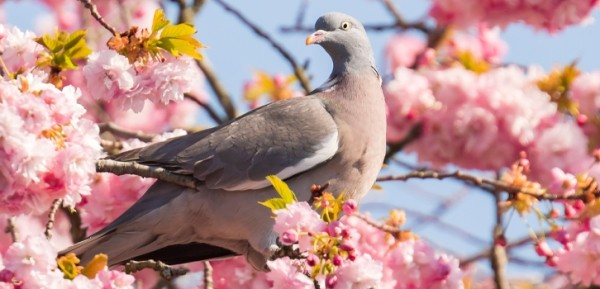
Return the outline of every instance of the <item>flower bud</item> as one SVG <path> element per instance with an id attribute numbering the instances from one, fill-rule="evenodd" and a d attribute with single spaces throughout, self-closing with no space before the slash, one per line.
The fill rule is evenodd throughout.
<path id="1" fill-rule="evenodd" d="M 535 250 L 538 255 L 541 256 L 545 256 L 547 257 L 552 256 L 554 255 L 552 250 L 549 246 L 547 242 L 543 240 L 536 242 L 535 246 Z"/>
<path id="2" fill-rule="evenodd" d="M 338 255 L 334 256 L 334 257 L 332 261 L 335 266 L 340 266 L 342 263 L 342 257 Z"/>
<path id="3" fill-rule="evenodd" d="M 345 215 L 351 215 L 355 213 L 357 209 L 358 206 L 356 201 L 352 199 L 348 199 L 350 200 L 345 201 L 343 205 L 342 204 L 342 209 Z"/>
<path id="4" fill-rule="evenodd" d="M 309 254 L 306 259 L 306 261 L 307 265 L 312 267 L 316 265 L 319 261 L 319 259 L 316 255 L 312 254 Z"/>
<path id="5" fill-rule="evenodd" d="M 297 242 L 298 240 L 298 233 L 297 231 L 292 229 L 288 229 L 280 235 L 280 242 L 284 245 L 288 246 L 293 244 Z"/>
<path id="6" fill-rule="evenodd" d="M 325 281 L 325 285 L 327 289 L 334 288 L 337 283 L 337 276 L 333 275 L 328 275 L 330 276 L 327 276 Z"/>

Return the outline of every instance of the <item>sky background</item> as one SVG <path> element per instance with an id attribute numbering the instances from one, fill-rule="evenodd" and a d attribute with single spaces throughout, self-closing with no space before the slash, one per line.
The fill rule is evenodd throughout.
<path id="1" fill-rule="evenodd" d="M 370 211 L 375 216 L 384 216 L 391 208 L 406 208 L 411 222 L 408 226 L 440 248 L 463 258 L 478 253 L 489 244 L 494 217 L 493 200 L 486 193 L 465 187 L 454 181 L 433 181 L 413 180 L 405 183 L 384 184 L 384 190 L 371 192 L 362 203 L 362 209 Z M 247 106 L 241 99 L 243 83 L 251 78 L 253 71 L 262 70 L 272 74 L 277 73 L 291 74 L 291 68 L 285 60 L 271 48 L 270 44 L 259 38 L 236 18 L 209 0 L 196 20 L 197 39 L 209 47 L 202 51 L 206 58 L 214 67 L 217 74 L 233 96 L 241 111 Z M 586 25 L 572 27 L 553 35 L 518 24 L 511 25 L 501 34 L 510 47 L 504 62 L 524 65 L 539 65 L 548 70 L 558 65 L 565 65 L 577 59 L 579 67 L 585 71 L 600 70 L 600 23 L 591 19 Z M 331 70 L 331 60 L 319 46 L 304 46 L 304 40 L 308 33 L 281 33 L 280 27 L 294 25 L 299 6 L 304 0 L 253 0 L 249 1 L 229 1 L 229 3 L 271 35 L 291 53 L 300 64 L 309 61 L 308 72 L 312 78 L 311 85 L 315 88 L 325 81 Z M 392 18 L 379 1 L 369 0 L 329 0 L 325 1 L 309 1 L 304 23 L 307 27 L 312 27 L 319 16 L 330 11 L 340 11 L 354 16 L 365 24 L 387 24 L 393 22 Z M 5 16 L 8 22 L 24 29 L 35 30 L 37 16 L 49 12 L 35 1 L 23 0 L 19 1 L 5 1 Z M 423 0 L 395 0 L 396 4 L 407 20 L 419 19 L 425 15 L 430 2 Z M 416 224 L 419 215 L 434 213 L 445 198 L 461 199 L 440 217 L 447 226 Z M 369 32 L 380 71 L 387 71 L 383 51 L 394 31 L 381 32 Z M 527 225 L 515 214 L 510 219 L 507 235 L 509 241 L 527 234 Z M 540 275 L 541 271 L 532 268 L 515 265 L 510 267 L 508 272 L 513 276 L 526 276 Z M 467 231 L 479 240 L 466 240 L 447 230 L 448 226 L 455 226 Z M 525 247 L 516 254 L 534 261 L 542 262 L 541 258 L 536 257 L 531 247 Z M 406 172 L 396 165 L 392 165 L 381 174 Z M 400 159 L 414 162 L 415 156 L 403 155 Z M 166 11 L 173 17 L 175 11 L 171 5 Z M 537 220 L 529 218 L 531 225 L 537 229 Z M 592 15 L 600 21 L 600 9 Z M 485 271 L 486 263 L 481 263 L 481 268 Z M 199 116 L 203 120 L 207 120 L 206 116 Z"/>

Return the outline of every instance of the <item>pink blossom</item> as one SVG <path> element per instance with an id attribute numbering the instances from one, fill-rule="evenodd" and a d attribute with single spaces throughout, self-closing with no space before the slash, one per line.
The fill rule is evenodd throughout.
<path id="1" fill-rule="evenodd" d="M 417 56 L 425 50 L 426 44 L 424 40 L 410 34 L 398 34 L 390 39 L 386 47 L 386 55 L 390 62 L 390 67 L 392 71 L 396 71 L 396 69 L 410 67 L 414 64 L 417 59 Z"/>
<path id="2" fill-rule="evenodd" d="M 36 65 L 38 56 L 43 50 L 42 46 L 36 43 L 33 39 L 35 36 L 32 32 L 28 31 L 24 32 L 14 26 L 10 28 L 0 24 L 0 52 L 8 70 L 12 73 L 23 72 L 27 72 Z"/>
<path id="3" fill-rule="evenodd" d="M 273 283 L 271 288 L 276 289 L 310 289 L 314 288 L 313 281 L 300 270 L 301 267 L 293 260 L 288 257 L 284 257 L 272 261 L 268 261 L 267 264 L 270 270 L 266 275 L 267 279 Z"/>
<path id="4" fill-rule="evenodd" d="M 429 14 L 441 24 L 452 24 L 462 28 L 482 22 L 486 22 L 493 26 L 498 25 L 504 27 L 513 22 L 523 22 L 537 29 L 544 29 L 548 31 L 553 32 L 563 29 L 568 26 L 578 24 L 583 22 L 589 17 L 590 13 L 598 1 L 594 0 L 586 1 L 571 0 L 561 1 L 531 1 L 519 0 L 515 1 L 501 0 L 434 0 Z"/>
<path id="5" fill-rule="evenodd" d="M 259 272 L 255 270 L 247 263 L 243 257 L 230 258 L 230 259 L 210 262 L 213 268 L 214 289 L 227 289 L 231 288 L 248 289 L 259 289 L 270 288 L 265 272 Z"/>
<path id="6" fill-rule="evenodd" d="M 573 283 L 580 283 L 585 286 L 593 284 L 600 284 L 600 236 L 594 232 L 598 230 L 597 226 L 600 222 L 594 219 L 600 218 L 598 215 L 590 220 L 591 231 L 584 231 L 576 234 L 572 240 L 571 246 L 568 246 L 568 250 L 560 249 L 557 252 L 556 268 L 560 271 L 569 274 L 570 278 Z"/>
<path id="7" fill-rule="evenodd" d="M 34 74 L 28 73 L 20 75 L 15 81 L 0 81 L 0 132 L 10 137 L 0 138 L 0 195 L 1 211 L 14 213 L 27 212 L 41 213 L 48 208 L 54 199 L 63 198 L 66 205 L 73 205 L 80 200 L 82 194 L 89 193 L 89 185 L 95 172 L 95 161 L 100 155 L 100 149 L 97 125 L 87 120 L 80 119 L 86 110 L 77 102 L 81 91 L 68 85 L 61 90 L 43 81 L 47 78 L 44 74 Z"/>
<path id="8" fill-rule="evenodd" d="M 122 99 L 131 97 L 126 94 L 134 85 L 135 72 L 133 67 L 125 56 L 119 54 L 113 50 L 101 50 L 103 51 L 93 53 L 89 55 L 87 64 L 83 68 L 88 90 L 95 98 L 109 101 L 116 100 L 120 102 L 123 110 L 129 108 Z"/>
<path id="9" fill-rule="evenodd" d="M 549 185 L 548 189 L 553 193 L 559 195 L 568 196 L 574 194 L 577 184 L 577 180 L 575 176 L 571 174 L 565 172 L 559 168 L 556 167 L 551 169 L 551 172 L 553 179 L 552 183 Z"/>
<path id="10" fill-rule="evenodd" d="M 577 174 L 587 171 L 594 161 L 593 157 L 588 153 L 587 146 L 588 140 L 581 128 L 573 122 L 562 120 L 547 128 L 541 129 L 538 136 L 534 141 L 528 154 L 531 162 L 531 176 L 544 184 L 551 184 L 555 178 L 552 174 L 552 168 L 560 168 L 564 173 Z"/>
<path id="11" fill-rule="evenodd" d="M 276 216 L 275 219 L 274 231 L 281 235 L 289 229 L 296 229 L 302 232 L 320 232 L 324 230 L 326 226 L 326 224 L 314 210 L 305 202 L 295 202 L 288 205 L 286 209 L 279 210 L 275 211 Z"/>
<path id="12" fill-rule="evenodd" d="M 575 78 L 571 87 L 571 95 L 573 99 L 579 103 L 578 107 L 581 112 L 589 117 L 597 115 L 600 111 L 600 71 L 589 73 L 584 73 Z"/>
<path id="13" fill-rule="evenodd" d="M 410 146 L 407 150 L 417 152 L 420 160 L 429 162 L 436 166 L 442 166 L 451 163 L 465 168 L 480 169 L 495 169 L 508 165 L 518 158 L 519 152 L 530 146 L 536 137 L 539 127 L 552 119 L 556 112 L 556 107 L 547 94 L 539 90 L 535 84 L 536 70 L 526 72 L 514 66 L 510 66 L 492 70 L 479 75 L 463 69 L 427 70 L 423 72 L 429 82 L 430 92 L 440 107 L 423 111 L 419 117 L 420 121 L 423 125 L 421 137 Z"/>
<path id="14" fill-rule="evenodd" d="M 535 250 L 538 255 L 541 256 L 553 256 L 554 253 L 548 244 L 545 240 L 541 240 L 535 243 Z"/>
<path id="15" fill-rule="evenodd" d="M 500 38 L 500 30 L 497 28 L 490 28 L 483 24 L 478 25 L 475 34 L 462 31 L 457 31 L 453 33 L 446 43 L 443 43 L 438 53 L 445 54 L 452 57 L 458 57 L 460 53 L 469 52 L 475 59 L 482 60 L 491 63 L 496 64 L 500 63 L 508 48 L 507 44 Z"/>
<path id="16" fill-rule="evenodd" d="M 394 79 L 384 86 L 384 90 L 387 108 L 387 137 L 388 141 L 396 142 L 404 138 L 411 128 L 422 120 L 422 115 L 429 110 L 435 111 L 439 109 L 441 105 L 434 97 L 427 78 L 416 72 L 410 69 L 404 68 L 399 68 L 395 70 Z"/>
<path id="17" fill-rule="evenodd" d="M 381 263 L 375 260 L 368 254 L 358 256 L 353 262 L 346 262 L 336 270 L 335 275 L 338 278 L 334 289 L 356 289 L 379 288 L 383 273 L 382 274 L 383 267 Z"/>

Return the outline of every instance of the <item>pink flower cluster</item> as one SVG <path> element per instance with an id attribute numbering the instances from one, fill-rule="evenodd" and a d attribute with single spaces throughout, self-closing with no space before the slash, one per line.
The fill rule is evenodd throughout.
<path id="1" fill-rule="evenodd" d="M 553 264 L 560 271 L 568 274 L 572 283 L 587 286 L 600 284 L 600 216 L 595 216 L 580 222 L 572 222 L 567 230 L 561 230 L 554 232 L 553 237 L 563 246 L 553 251 L 544 251 L 541 253 L 554 255 Z"/>
<path id="2" fill-rule="evenodd" d="M 131 109 L 135 112 L 139 112 L 143 109 L 146 98 L 157 104 L 161 103 L 165 105 L 172 101 L 182 101 L 185 93 L 192 92 L 195 83 L 202 80 L 201 74 L 191 58 L 185 57 L 169 57 L 163 62 L 152 62 L 144 66 L 131 65 L 126 57 L 112 50 L 104 50 L 90 54 L 88 62 L 84 67 L 83 71 L 88 89 L 92 96 L 109 102 L 113 101 L 123 110 Z"/>
<path id="3" fill-rule="evenodd" d="M 72 86 L 67 86 L 60 90 L 50 84 L 44 82 L 46 75 L 27 74 L 10 81 L 0 80 L 0 136 L 0 179 L 0 207 L 2 212 L 19 213 L 41 213 L 49 208 L 54 199 L 62 198 L 65 205 L 73 206 L 80 201 L 82 195 L 88 195 L 95 171 L 95 160 L 100 156 L 99 133 L 97 125 L 88 120 L 80 118 L 86 110 L 76 102 L 80 95 L 80 91 Z"/>
<path id="4" fill-rule="evenodd" d="M 8 27 L 0 24 L 0 54 L 9 72 L 14 74 L 20 72 L 27 72 L 36 65 L 38 55 L 43 51 L 43 47 L 35 42 L 33 39 L 35 36 L 32 32 L 28 31 L 24 32 L 15 27 Z"/>
<path id="5" fill-rule="evenodd" d="M 74 280 L 68 280 L 63 277 L 63 272 L 58 269 L 56 259 L 57 251 L 44 236 L 29 236 L 22 241 L 14 242 L 6 251 L 2 252 L 2 257 L 0 260 L 0 288 L 5 289 L 36 289 L 45 288 L 52 289 L 56 288 L 77 289 L 128 289 L 133 287 L 134 278 L 131 276 L 118 271 L 110 271 L 105 268 L 97 273 L 94 279 L 89 279 L 82 275 L 78 275 Z"/>
<path id="6" fill-rule="evenodd" d="M 542 29 L 553 32 L 566 28 L 568 26 L 578 24 L 586 21 L 597 4 L 598 0 L 558 0 L 542 1 L 516 0 L 434 0 L 431 8 L 429 14 L 441 24 L 451 24 L 460 27 L 465 27 L 482 22 L 485 22 L 491 25 L 498 25 L 504 27 L 511 23 L 518 22 L 522 22 L 531 26 L 537 29 Z"/>
<path id="7" fill-rule="evenodd" d="M 333 260 L 334 269 L 331 274 L 317 274 L 316 279 L 322 288 L 346 289 L 373 288 L 407 289 L 417 288 L 452 289 L 463 288 L 462 273 L 455 258 L 436 252 L 422 240 L 411 239 L 397 242 L 383 231 L 352 215 L 346 215 L 339 220 L 327 224 L 306 202 L 292 203 L 287 208 L 276 212 L 276 224 L 273 230 L 279 234 L 280 240 L 294 234 L 297 238 L 293 242 L 293 246 L 303 252 L 307 258 L 298 260 L 286 257 L 267 262 L 271 272 L 265 273 L 254 272 L 241 258 L 212 262 L 215 289 L 238 288 L 272 288 L 276 289 L 291 288 L 314 288 L 314 281 L 309 277 L 317 264 L 322 264 L 314 251 L 318 244 L 327 242 L 327 237 L 337 238 L 342 241 L 338 251 L 351 252 L 347 257 L 337 256 Z M 355 203 L 346 205 L 345 212 L 352 213 L 356 210 Z M 315 238 L 321 238 L 321 242 L 315 242 Z"/>
<path id="8" fill-rule="evenodd" d="M 496 28 L 491 28 L 481 23 L 474 31 L 452 31 L 439 45 L 437 50 L 428 48 L 425 39 L 406 33 L 396 35 L 390 39 L 386 47 L 386 55 L 390 63 L 390 68 L 394 71 L 400 67 L 411 67 L 416 64 L 422 66 L 437 67 L 441 65 L 452 65 L 452 62 L 456 61 L 462 56 L 467 53 L 474 59 L 480 61 L 484 61 L 491 64 L 499 64 L 506 53 L 508 49 L 507 45 L 500 37 L 500 30 Z"/>
<path id="9" fill-rule="evenodd" d="M 496 69 L 480 74 L 460 68 L 415 71 L 404 68 L 397 68 L 394 79 L 385 88 L 388 111 L 389 141 L 397 141 L 403 138 L 409 128 L 418 123 L 422 124 L 422 135 L 407 149 L 417 152 L 420 160 L 429 162 L 436 166 L 441 166 L 452 163 L 465 168 L 478 169 L 495 169 L 507 166 L 518 157 L 518 153 L 531 145 L 537 136 L 537 130 L 552 120 L 556 113 L 556 105 L 550 101 L 550 97 L 538 89 L 534 81 L 540 74 L 534 70 L 527 71 L 513 66 L 509 66 Z"/>

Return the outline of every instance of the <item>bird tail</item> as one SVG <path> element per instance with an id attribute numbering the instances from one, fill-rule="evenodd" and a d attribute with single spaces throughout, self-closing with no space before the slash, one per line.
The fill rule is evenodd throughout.
<path id="1" fill-rule="evenodd" d="M 60 252 L 59 255 L 65 255 L 69 253 L 75 253 L 83 265 L 92 260 L 95 255 L 102 253 L 107 254 L 109 267 L 125 263 L 130 260 L 146 260 L 150 259 L 159 260 L 169 264 L 176 264 L 199 260 L 204 260 L 237 255 L 229 250 L 223 248 L 202 243 L 179 244 L 177 239 L 165 234 L 165 230 L 172 227 L 170 221 L 157 218 L 156 212 L 167 210 L 164 206 L 183 193 L 187 189 L 166 182 L 156 181 L 148 190 L 135 204 L 104 229 Z M 172 205 L 172 209 L 178 211 L 162 212 L 174 218 L 182 213 L 180 208 Z"/>

